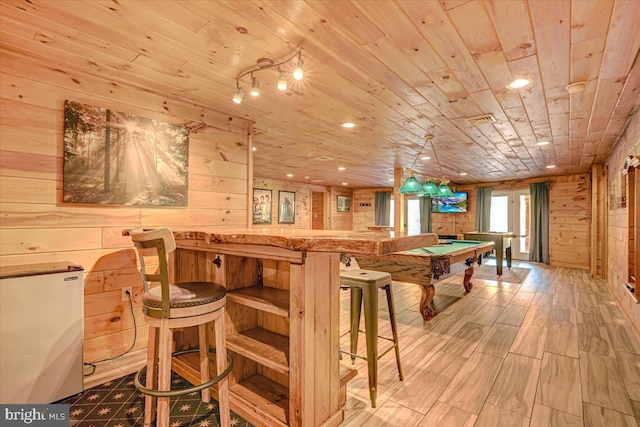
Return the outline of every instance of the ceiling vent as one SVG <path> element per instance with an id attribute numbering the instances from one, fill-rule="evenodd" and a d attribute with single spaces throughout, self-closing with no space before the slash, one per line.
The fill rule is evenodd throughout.
<path id="1" fill-rule="evenodd" d="M 314 160 L 319 161 L 329 161 L 334 160 L 330 157 L 326 156 L 317 156 L 319 157 L 315 157 Z"/>
<path id="2" fill-rule="evenodd" d="M 492 123 L 496 122 L 496 121 L 495 117 L 491 114 L 485 114 L 477 116 L 471 117 L 465 119 L 467 122 L 473 126 L 476 126 L 484 124 Z"/>

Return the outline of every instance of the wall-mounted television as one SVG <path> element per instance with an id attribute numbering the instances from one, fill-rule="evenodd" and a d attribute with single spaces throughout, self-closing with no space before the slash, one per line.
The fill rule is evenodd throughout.
<path id="1" fill-rule="evenodd" d="M 467 200 L 468 200 L 466 192 L 454 192 L 453 197 L 437 198 L 432 198 L 432 213 L 463 213 L 467 212 Z"/>

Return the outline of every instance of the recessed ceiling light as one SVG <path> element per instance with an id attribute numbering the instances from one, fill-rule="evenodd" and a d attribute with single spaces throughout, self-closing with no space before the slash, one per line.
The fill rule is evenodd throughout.
<path id="1" fill-rule="evenodd" d="M 345 128 L 351 128 L 355 127 L 355 123 L 349 122 L 344 122 L 346 123 L 342 123 L 342 127 Z"/>
<path id="2" fill-rule="evenodd" d="M 428 156 L 424 156 L 420 158 L 422 159 L 420 160 L 429 160 L 432 158 Z"/>
<path id="3" fill-rule="evenodd" d="M 336 168 L 341 171 L 343 171 L 347 168 L 341 166 L 341 167 Z"/>
<path id="4" fill-rule="evenodd" d="M 571 94 L 580 92 L 584 90 L 586 85 L 586 82 L 582 81 L 578 82 L 575 82 L 565 86 L 565 89 Z"/>
<path id="5" fill-rule="evenodd" d="M 290 173 L 289 172 L 286 176 L 290 178 L 293 177 L 293 174 Z"/>
<path id="6" fill-rule="evenodd" d="M 546 167 L 547 169 L 551 169 L 556 167 L 556 165 L 547 165 Z"/>
<path id="7" fill-rule="evenodd" d="M 461 176 L 465 176 L 468 174 L 465 172 L 461 172 L 460 174 Z"/>
<path id="8" fill-rule="evenodd" d="M 252 147 L 252 151 L 257 151 L 257 147 L 253 146 L 255 147 Z"/>
<path id="9" fill-rule="evenodd" d="M 517 78 L 510 83 L 506 86 L 512 89 L 515 89 L 524 87 L 530 84 L 530 80 L 525 78 Z"/>
<path id="10" fill-rule="evenodd" d="M 345 186 L 349 184 L 347 182 L 343 182 L 342 185 Z"/>
<path id="11" fill-rule="evenodd" d="M 537 143 L 537 145 L 542 146 L 550 144 L 550 141 L 541 141 Z"/>

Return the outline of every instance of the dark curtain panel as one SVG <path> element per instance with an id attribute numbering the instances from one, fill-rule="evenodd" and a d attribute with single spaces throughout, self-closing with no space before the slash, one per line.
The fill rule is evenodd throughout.
<path id="1" fill-rule="evenodd" d="M 531 242 L 529 256 L 529 261 L 540 262 L 549 265 L 549 183 L 530 184 L 531 211 Z"/>
<path id="2" fill-rule="evenodd" d="M 420 233 L 432 233 L 432 222 L 431 211 L 432 201 L 431 197 L 419 197 L 420 219 Z"/>
<path id="3" fill-rule="evenodd" d="M 492 188 L 477 188 L 476 193 L 476 221 L 475 223 L 476 231 L 490 231 L 490 216 L 491 202 Z"/>
<path id="4" fill-rule="evenodd" d="M 390 223 L 390 210 L 391 192 L 375 192 L 375 225 L 394 225 Z"/>

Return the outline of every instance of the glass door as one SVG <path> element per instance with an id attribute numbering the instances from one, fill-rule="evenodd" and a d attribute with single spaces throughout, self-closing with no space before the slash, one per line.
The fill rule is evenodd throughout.
<path id="1" fill-rule="evenodd" d="M 528 258 L 530 239 L 529 235 L 530 217 L 530 204 L 529 189 L 523 190 L 501 191 L 492 191 L 490 222 L 490 231 L 503 232 L 513 232 L 517 237 L 512 240 L 512 256 L 514 259 L 527 260 Z"/>
<path id="2" fill-rule="evenodd" d="M 417 196 L 405 196 L 405 203 L 406 221 L 405 228 L 408 234 L 412 235 L 416 234 L 420 234 L 420 204 L 419 200 Z"/>

